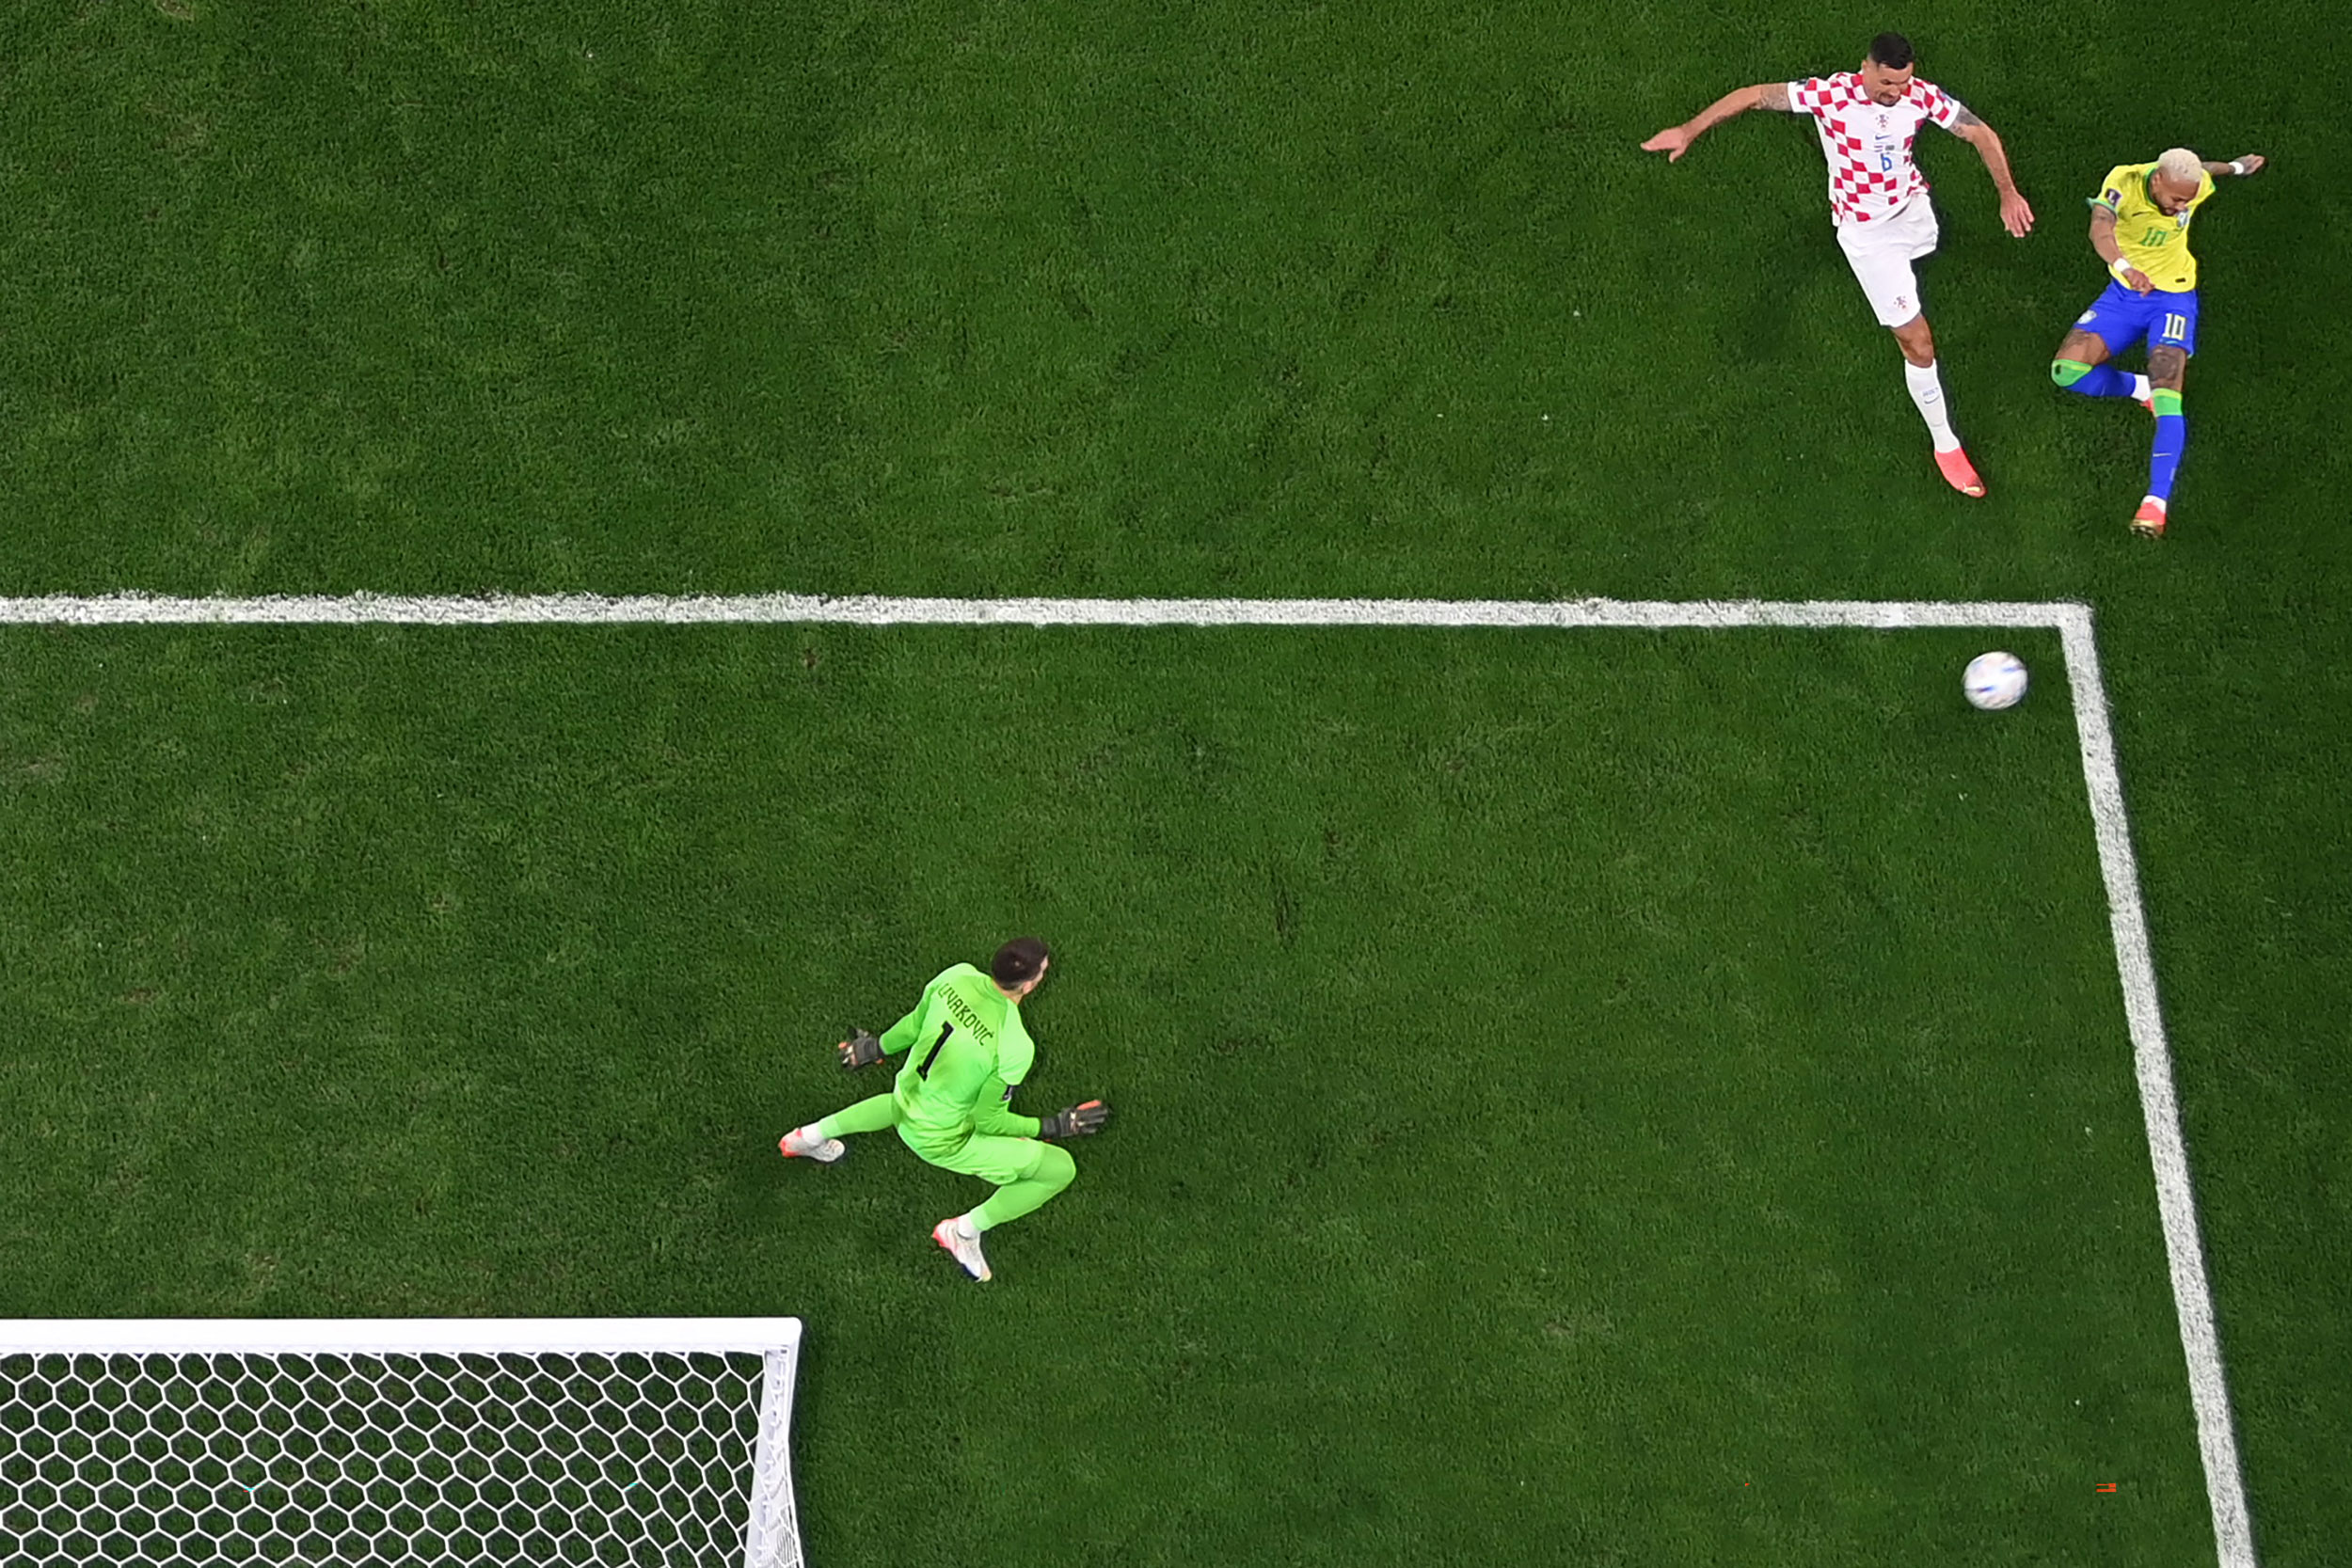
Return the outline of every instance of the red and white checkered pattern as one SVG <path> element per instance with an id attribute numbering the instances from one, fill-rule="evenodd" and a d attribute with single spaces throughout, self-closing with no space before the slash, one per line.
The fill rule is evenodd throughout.
<path id="1" fill-rule="evenodd" d="M 1920 123 L 1928 120 L 1950 131 L 1963 111 L 1962 104 L 1932 84 L 1915 77 L 1897 104 L 1883 106 L 1872 102 L 1858 73 L 1845 72 L 1788 84 L 1791 109 L 1814 117 L 1829 168 L 1829 197 L 1837 223 L 1857 224 L 1883 221 L 1929 186 L 1914 162 L 1912 149 Z"/>

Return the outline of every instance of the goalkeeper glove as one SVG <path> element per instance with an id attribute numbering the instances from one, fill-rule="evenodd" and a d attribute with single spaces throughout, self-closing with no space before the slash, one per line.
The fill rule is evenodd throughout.
<path id="1" fill-rule="evenodd" d="M 1041 1118 L 1039 1137 L 1045 1139 L 1056 1139 L 1092 1134 L 1101 1129 L 1108 1116 L 1108 1108 L 1102 1101 L 1093 1100 Z"/>
<path id="2" fill-rule="evenodd" d="M 878 1038 L 869 1033 L 860 1030 L 855 1032 L 850 1039 L 838 1045 L 843 1070 L 854 1070 L 882 1060 L 885 1053 Z"/>

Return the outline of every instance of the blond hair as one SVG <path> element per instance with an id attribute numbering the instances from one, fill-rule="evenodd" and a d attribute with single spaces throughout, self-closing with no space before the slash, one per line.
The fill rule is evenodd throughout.
<path id="1" fill-rule="evenodd" d="M 2202 162 L 2194 151 L 2185 148 L 2174 148 L 2165 151 L 2156 162 L 2156 170 L 2169 180 L 2194 185 L 2201 182 L 2203 171 Z"/>

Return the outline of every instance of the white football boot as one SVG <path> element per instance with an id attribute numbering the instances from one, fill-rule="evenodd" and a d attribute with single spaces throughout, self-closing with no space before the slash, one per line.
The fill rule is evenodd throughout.
<path id="1" fill-rule="evenodd" d="M 833 1163 L 841 1159 L 846 1152 L 846 1144 L 838 1138 L 823 1138 L 817 1135 L 812 1128 L 794 1128 L 780 1140 L 779 1150 L 787 1158 L 809 1158 L 821 1163 Z"/>
<path id="2" fill-rule="evenodd" d="M 981 1245 L 981 1234 L 966 1216 L 958 1216 L 942 1222 L 933 1228 L 932 1237 L 936 1243 L 947 1251 L 976 1280 L 986 1281 L 993 1277 Z"/>

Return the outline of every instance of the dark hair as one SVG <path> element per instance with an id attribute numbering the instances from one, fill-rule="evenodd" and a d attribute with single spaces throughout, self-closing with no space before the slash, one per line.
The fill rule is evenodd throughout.
<path id="1" fill-rule="evenodd" d="M 999 948 L 992 960 L 991 971 L 993 979 L 1001 987 L 1010 989 L 1035 978 L 1051 957 L 1047 944 L 1039 938 L 1022 937 L 1009 942 Z"/>
<path id="2" fill-rule="evenodd" d="M 1877 35 L 1869 44 L 1867 56 L 1871 61 L 1890 70 L 1901 70 L 1912 66 L 1915 58 L 1911 41 L 1900 34 L 1889 32 Z"/>

